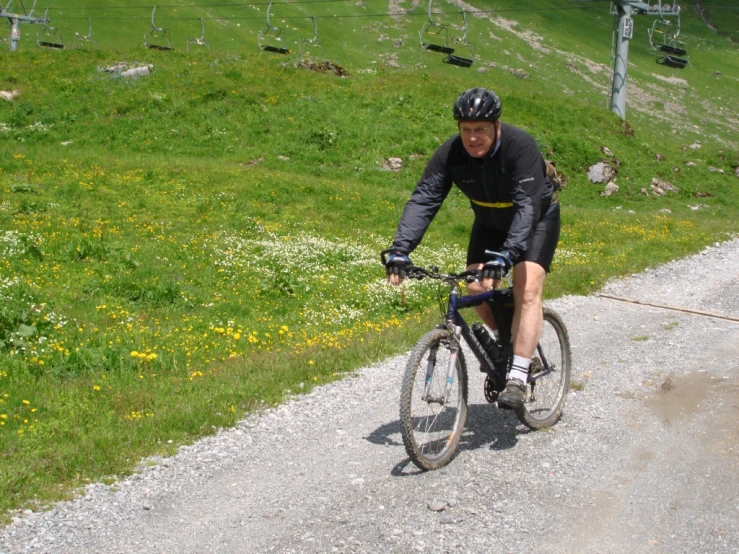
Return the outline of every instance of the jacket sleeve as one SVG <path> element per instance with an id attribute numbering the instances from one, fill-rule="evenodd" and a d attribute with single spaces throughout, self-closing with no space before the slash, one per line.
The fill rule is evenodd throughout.
<path id="1" fill-rule="evenodd" d="M 512 174 L 513 186 L 513 202 L 515 211 L 503 249 L 509 252 L 514 265 L 518 262 L 528 246 L 529 242 L 540 219 L 542 197 L 547 189 L 547 182 L 543 169 L 542 156 L 532 136 L 527 135 L 514 146 Z"/>
<path id="2" fill-rule="evenodd" d="M 423 174 L 405 207 L 397 229 L 392 247 L 396 251 L 407 254 L 411 253 L 420 243 L 427 229 L 450 191 L 452 183 L 446 167 L 451 141 L 447 142 L 439 148 L 427 165 Z"/>

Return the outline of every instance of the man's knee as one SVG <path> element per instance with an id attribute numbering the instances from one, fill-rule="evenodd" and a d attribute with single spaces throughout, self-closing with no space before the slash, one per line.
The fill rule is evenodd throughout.
<path id="1" fill-rule="evenodd" d="M 544 282 L 546 277 L 546 272 L 543 267 L 534 262 L 521 262 L 514 267 L 514 298 L 519 306 L 530 306 L 540 304 L 542 300 Z"/>
<path id="2" fill-rule="evenodd" d="M 537 306 L 542 303 L 543 291 L 539 288 L 530 287 L 532 288 L 525 288 L 516 295 L 514 291 L 514 298 L 517 305 L 524 308 Z"/>
<path id="3" fill-rule="evenodd" d="M 485 290 L 482 286 L 478 281 L 473 281 L 475 282 L 467 283 L 466 287 L 469 294 L 473 295 L 478 294 L 485 292 Z"/>

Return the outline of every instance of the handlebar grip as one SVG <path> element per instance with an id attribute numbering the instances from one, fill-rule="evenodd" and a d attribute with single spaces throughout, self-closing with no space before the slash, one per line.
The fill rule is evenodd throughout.
<path id="1" fill-rule="evenodd" d="M 493 257 L 504 257 L 502 253 L 494 251 L 486 250 L 485 249 L 484 253 L 486 256 Z"/>

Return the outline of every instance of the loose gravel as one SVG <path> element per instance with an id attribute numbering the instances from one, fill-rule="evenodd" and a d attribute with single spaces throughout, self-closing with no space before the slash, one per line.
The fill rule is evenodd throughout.
<path id="1" fill-rule="evenodd" d="M 573 384 L 562 420 L 549 431 L 530 432 L 511 414 L 486 403 L 482 394 L 482 377 L 469 354 L 470 411 L 459 454 L 446 469 L 421 473 L 405 458 L 398 422 L 398 399 L 405 357 L 390 358 L 271 410 L 247 417 L 236 426 L 182 448 L 171 458 L 144 461 L 139 473 L 112 485 L 92 484 L 83 496 L 42 513 L 25 512 L 0 532 L 0 553 L 301 552 L 618 552 L 739 552 L 739 322 L 592 297 L 564 297 L 549 303 L 566 321 L 572 342 Z M 604 293 L 739 317 L 739 239 L 708 247 L 701 253 L 605 286 Z"/>

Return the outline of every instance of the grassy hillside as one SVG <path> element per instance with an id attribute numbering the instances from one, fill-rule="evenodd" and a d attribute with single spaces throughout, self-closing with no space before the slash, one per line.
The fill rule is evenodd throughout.
<path id="1" fill-rule="evenodd" d="M 404 295 L 385 286 L 377 252 L 388 246 L 405 202 L 432 151 L 455 130 L 449 107 L 460 90 L 483 83 L 502 95 L 505 120 L 528 130 L 570 180 L 563 194 L 563 238 L 546 294 L 586 294 L 615 277 L 689 253 L 738 233 L 736 107 L 729 102 L 737 80 L 736 48 L 687 12 L 684 29 L 696 46 L 691 65 L 679 75 L 655 63 L 645 44 L 632 43 L 634 97 L 627 124 L 603 108 L 608 73 L 592 60 L 608 61 L 611 19 L 600 3 L 589 9 L 500 13 L 521 23 L 470 17 L 469 32 L 479 55 L 471 71 L 449 66 L 415 46 L 424 6 L 398 19 L 344 18 L 326 33 L 326 56 L 348 69 L 349 77 L 301 69 L 294 58 L 256 53 L 257 19 L 226 19 L 231 12 L 179 7 L 170 14 L 172 33 L 198 35 L 197 17 L 219 16 L 223 32 L 212 37 L 214 52 L 154 52 L 137 45 L 147 25 L 145 9 L 102 11 L 118 20 L 94 20 L 99 49 L 48 51 L 26 41 L 18 53 L 0 52 L 0 89 L 21 92 L 13 101 L 0 101 L 0 510 L 39 506 L 83 484 L 131 471 L 142 456 L 168 452 L 249 412 L 408 347 L 434 318 L 435 289 L 410 283 Z M 461 265 L 471 220 L 468 202 L 453 191 L 413 260 L 453 268 Z M 604 158 L 604 145 L 619 159 L 618 194 L 607 198 L 584 176 L 588 166 Z M 314 8 L 325 14 L 388 13 L 388 4 L 335 3 L 291 4 L 302 18 Z M 122 61 L 154 66 L 150 76 L 129 80 L 101 70 Z M 49 2 L 53 24 L 73 32 L 73 11 L 60 1 Z M 642 194 L 654 177 L 670 181 L 680 190 L 663 197 Z M 398 173 L 382 170 L 387 158 L 400 157 L 405 165 Z M 243 17 L 257 12 L 257 7 L 239 6 Z M 518 10 L 540 5 L 518 1 Z M 538 34 L 520 36 L 517 27 Z"/>
<path id="2" fill-rule="evenodd" d="M 273 3 L 270 23 L 282 30 L 279 44 L 298 52 L 300 40 L 313 38 L 312 16 L 317 20 L 319 42 L 324 49 L 306 48 L 314 57 L 322 55 L 347 68 L 368 70 L 384 64 L 426 74 L 430 79 L 476 70 L 488 70 L 485 79 L 496 84 L 513 70 L 527 72 L 539 91 L 568 95 L 575 101 L 604 107 L 609 89 L 612 19 L 607 2 L 484 0 L 473 4 L 433 2 L 434 21 L 447 26 L 450 37 L 463 35 L 460 9 L 467 11 L 467 38 L 473 49 L 460 48 L 461 55 L 474 55 L 476 62 L 472 70 L 441 65 L 439 55 L 421 50 L 418 33 L 428 19 L 426 2 L 383 2 L 376 0 L 358 2 L 338 0 L 329 2 Z M 630 93 L 629 119 L 657 122 L 663 132 L 706 134 L 715 138 L 737 132 L 736 126 L 725 121 L 736 82 L 737 44 L 728 39 L 736 25 L 737 11 L 729 0 L 706 3 L 705 15 L 714 27 L 726 30 L 717 34 L 703 21 L 693 3 L 683 3 L 681 33 L 689 50 L 691 65 L 683 72 L 655 64 L 656 54 L 648 44 L 648 30 L 655 18 L 643 15 L 635 17 L 635 35 L 630 51 Z M 253 4 L 174 0 L 156 9 L 155 25 L 167 29 L 171 45 L 178 51 L 185 50 L 187 39 L 201 36 L 199 17 L 204 19 L 205 37 L 216 57 L 234 53 L 251 56 L 258 51 L 257 36 L 266 23 L 267 2 Z M 143 39 L 151 30 L 151 6 L 113 0 L 102 0 L 84 8 L 67 0 L 50 0 L 47 4 L 52 25 L 70 47 L 75 33 L 87 34 L 89 17 L 98 46 L 143 58 Z M 39 49 L 34 40 L 44 32 L 40 25 L 24 25 L 23 51 Z M 284 56 L 264 54 L 278 64 L 285 62 Z M 205 55 L 206 49 L 193 46 L 193 55 Z"/>
<path id="3" fill-rule="evenodd" d="M 697 8 L 699 4 L 707 24 L 710 24 L 717 33 L 727 37 L 735 43 L 739 43 L 739 8 L 733 0 L 718 0 L 707 2 L 696 2 Z"/>

